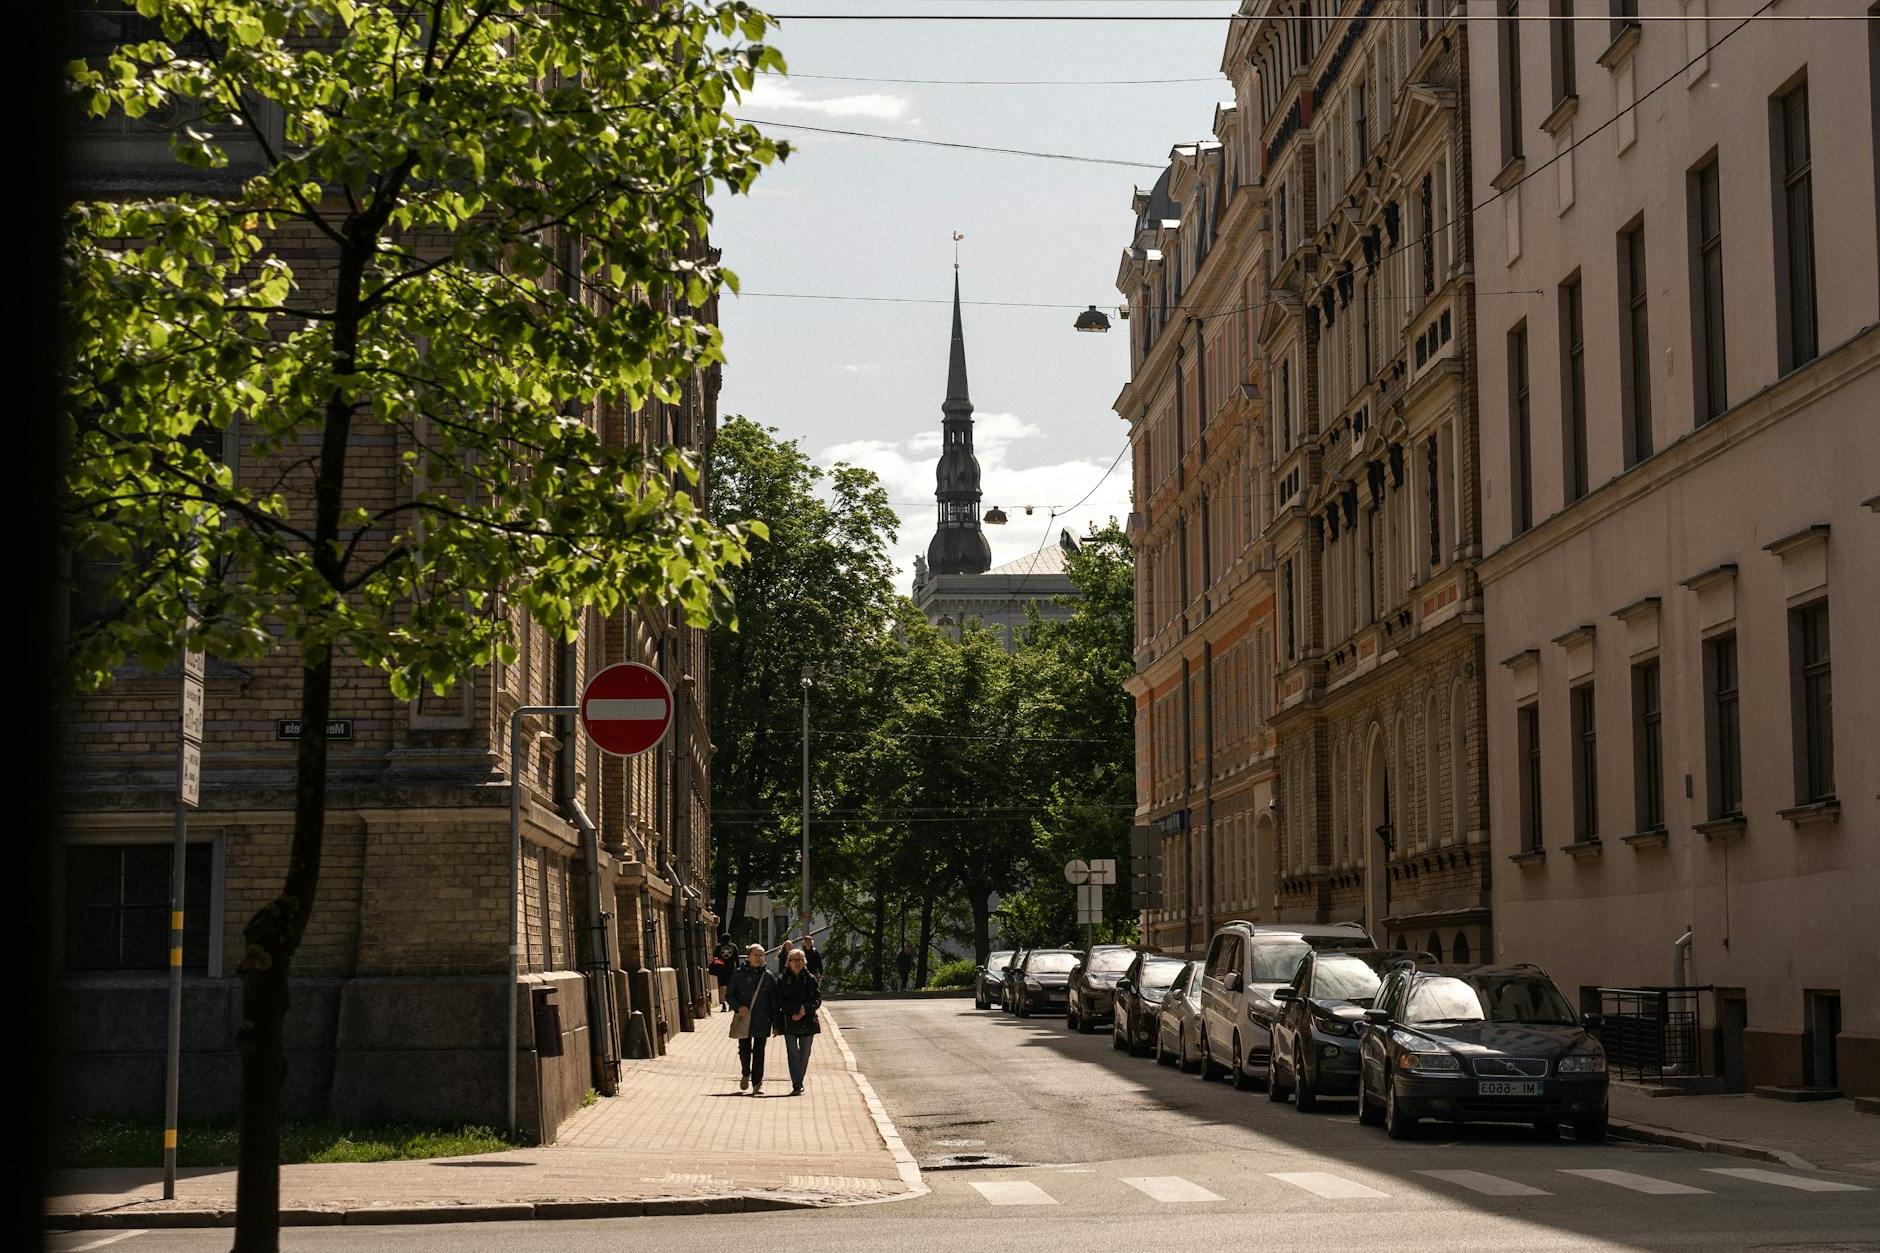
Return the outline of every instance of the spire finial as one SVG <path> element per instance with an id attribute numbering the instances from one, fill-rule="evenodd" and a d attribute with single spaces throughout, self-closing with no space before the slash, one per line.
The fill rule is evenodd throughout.
<path id="1" fill-rule="evenodd" d="M 952 232 L 952 238 L 954 246 L 954 269 L 958 272 L 960 255 L 959 250 L 959 243 L 965 238 L 964 234 L 956 230 Z"/>

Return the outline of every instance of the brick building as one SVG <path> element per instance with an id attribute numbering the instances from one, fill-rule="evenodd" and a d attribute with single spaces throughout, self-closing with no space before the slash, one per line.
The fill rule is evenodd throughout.
<path id="1" fill-rule="evenodd" d="M 519 1000 L 521 1129 L 546 1139 L 589 1087 L 609 1090 L 614 1062 L 645 1038 L 654 1051 L 703 1004 L 709 864 L 708 654 L 703 633 L 657 612 L 591 613 L 573 644 L 562 644 L 511 607 L 520 652 L 516 662 L 467 674 L 449 696 L 397 701 L 383 676 L 348 658 L 336 665 L 326 846 L 318 900 L 295 964 L 286 1098 L 290 1114 L 460 1120 L 501 1126 L 506 1116 L 507 1008 Z M 161 1109 L 166 1035 L 168 884 L 179 700 L 178 674 L 126 667 L 111 685 L 66 707 L 59 943 L 51 958 L 62 973 L 58 1034 L 65 1060 L 63 1106 L 74 1113 L 151 1114 Z M 208 659 L 201 806 L 189 815 L 182 1113 L 186 1121 L 225 1117 L 234 1109 L 242 926 L 280 890 L 289 846 L 300 678 L 297 659 L 283 653 L 253 666 Z M 522 760 L 509 760 L 510 715 L 519 705 L 570 704 L 588 674 L 625 658 L 645 662 L 670 677 L 677 697 L 673 730 L 658 748 L 630 761 L 604 756 L 578 732 L 540 716 L 525 719 Z M 106 122 L 79 137 L 80 194 L 108 196 L 215 180 L 229 173 L 192 174 L 170 160 L 161 124 Z M 716 370 L 692 378 L 679 402 L 585 416 L 615 445 L 678 443 L 706 457 L 716 426 Z M 409 490 L 402 439 L 377 426 L 354 436 L 349 503 L 381 509 Z M 578 831 L 557 796 L 576 798 L 598 827 L 600 920 L 591 916 Z M 279 467 L 252 457 L 250 432 L 229 428 L 221 456 L 243 482 L 269 483 Z M 509 796 L 514 779 L 525 788 L 519 891 L 510 899 Z M 508 984 L 510 909 L 520 910 L 520 986 Z M 230 140 L 236 176 L 256 155 L 239 136 Z M 595 940 L 605 930 L 605 974 Z M 317 295 L 318 272 L 300 275 Z M 643 1014 L 646 1037 L 629 1028 Z"/>

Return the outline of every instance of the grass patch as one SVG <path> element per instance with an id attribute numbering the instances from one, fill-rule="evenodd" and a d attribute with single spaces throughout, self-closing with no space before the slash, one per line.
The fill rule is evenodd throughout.
<path id="1" fill-rule="evenodd" d="M 483 1126 L 442 1127 L 402 1123 L 356 1124 L 317 1120 L 293 1120 L 282 1127 L 282 1163 L 372 1162 L 486 1154 L 519 1147 L 500 1132 Z M 54 1147 L 54 1163 L 61 1167 L 159 1167 L 162 1163 L 162 1128 L 160 1120 L 85 1119 L 69 1121 L 59 1128 Z M 238 1139 L 234 1124 L 184 1125 L 179 1129 L 178 1160 L 183 1167 L 235 1166 L 238 1158 Z"/>

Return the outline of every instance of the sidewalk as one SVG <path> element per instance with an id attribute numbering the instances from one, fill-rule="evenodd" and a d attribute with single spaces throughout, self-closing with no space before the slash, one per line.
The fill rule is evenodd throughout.
<path id="1" fill-rule="evenodd" d="M 624 1063 L 621 1093 L 576 1114 L 553 1145 L 480 1157 L 363 1164 L 292 1165 L 282 1168 L 283 1225 L 444 1222 L 603 1217 L 840 1205 L 915 1195 L 927 1190 L 827 1011 L 803 1097 L 750 1099 L 737 1090 L 736 1045 L 727 1038 L 727 1016 L 716 1015 L 673 1037 L 665 1058 Z M 161 1201 L 161 1172 L 153 1169 L 64 1171 L 56 1176 L 47 1209 L 49 1225 L 79 1227 L 218 1226 L 232 1224 L 236 1174 L 232 1168 L 181 1171 L 176 1201 Z M 789 1091 L 781 1042 L 771 1042 L 767 1086 L 773 1093 Z"/>
<path id="2" fill-rule="evenodd" d="M 1850 1100 L 1799 1103 L 1768 1099 L 1746 1094 L 1652 1097 L 1633 1084 L 1613 1083 L 1609 1100 L 1615 1134 L 1775 1161 L 1794 1166 L 1847 1171 L 1880 1177 L 1880 1117 L 1857 1112 Z"/>

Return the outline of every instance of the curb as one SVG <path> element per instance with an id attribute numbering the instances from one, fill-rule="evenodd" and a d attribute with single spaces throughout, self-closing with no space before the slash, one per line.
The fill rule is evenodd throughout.
<path id="1" fill-rule="evenodd" d="M 627 1200 L 561 1200 L 484 1204 L 458 1204 L 337 1208 L 283 1208 L 279 1214 L 281 1227 L 397 1225 L 592 1219 L 756 1212 L 837 1207 L 845 1202 L 822 1202 L 811 1199 L 748 1193 L 731 1195 Z M 229 1228 L 235 1224 L 234 1209 L 216 1208 L 140 1212 L 119 1210 L 44 1215 L 42 1227 L 51 1231 L 203 1228 Z"/>
<path id="2" fill-rule="evenodd" d="M 874 1203 L 898 1201 L 928 1194 L 931 1190 L 922 1179 L 918 1164 L 906 1146 L 848 1045 L 834 1014 L 825 1010 L 824 1016 L 836 1045 L 843 1057 L 848 1072 L 855 1083 L 886 1146 L 895 1160 L 902 1180 L 909 1190 L 903 1194 L 875 1199 Z"/>
<path id="3" fill-rule="evenodd" d="M 1694 1151 L 1718 1153 L 1784 1165 L 1794 1169 L 1817 1171 L 1824 1169 L 1791 1152 L 1648 1125 L 1614 1120 L 1609 1125 L 1609 1132 L 1615 1138 L 1680 1148 Z"/>

